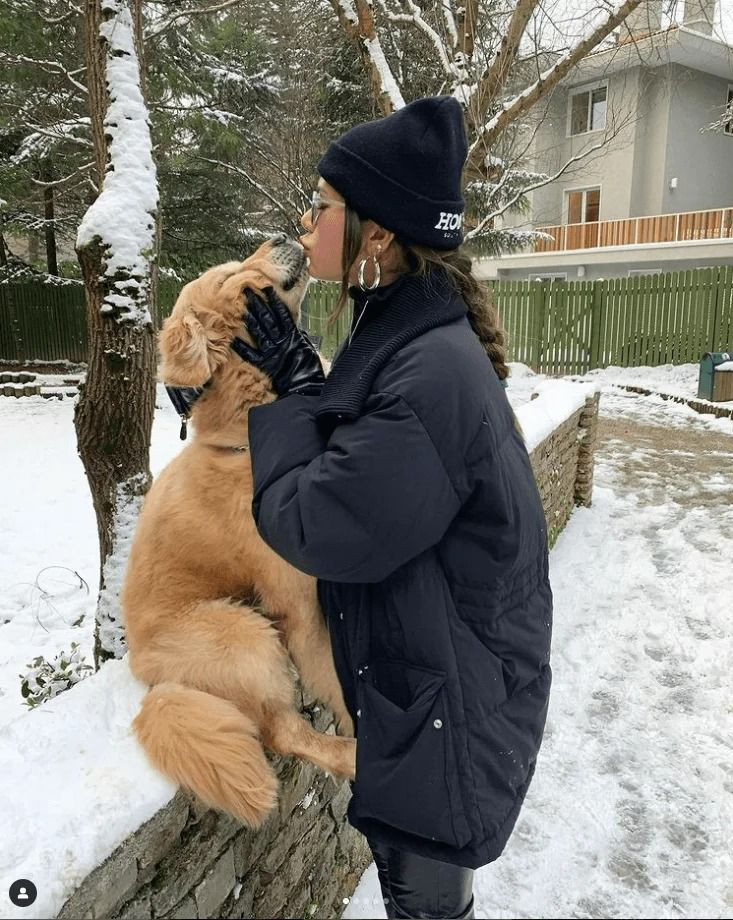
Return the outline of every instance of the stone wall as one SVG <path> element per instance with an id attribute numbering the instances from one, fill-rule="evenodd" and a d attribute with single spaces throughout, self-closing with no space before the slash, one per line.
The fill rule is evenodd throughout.
<path id="1" fill-rule="evenodd" d="M 591 506 L 592 496 L 593 472 L 599 401 L 600 393 L 587 397 L 584 406 L 571 415 L 531 452 L 530 457 L 544 508 L 547 522 L 550 545 L 554 544 L 556 538 L 565 525 L 575 505 Z"/>
<path id="2" fill-rule="evenodd" d="M 62 920 L 136 920 L 140 918 L 338 918 L 371 857 L 363 837 L 349 826 L 345 818 L 350 792 L 347 782 L 337 782 L 312 765 L 297 760 L 272 757 L 281 786 L 279 805 L 259 830 L 252 830 L 226 815 L 204 808 L 195 797 L 182 790 L 159 812 L 119 846 L 102 865 L 93 871 L 63 906 L 58 916 Z M 334 731 L 331 715 L 311 701 L 303 709 L 317 730 Z"/>
<path id="3" fill-rule="evenodd" d="M 136 920 L 140 918 L 338 918 L 371 858 L 364 839 L 347 824 L 345 814 L 350 792 L 347 782 L 336 782 L 309 764 L 289 759 L 273 758 L 281 785 L 279 807 L 257 832 L 244 827 L 235 820 L 202 807 L 195 798 L 182 791 L 114 851 L 104 863 L 93 871 L 66 902 L 57 916 L 63 920 Z M 551 543 L 565 524 L 575 504 L 590 505 L 598 405 L 598 393 L 594 393 L 531 452 L 530 456 L 545 510 Z M 318 731 L 334 731 L 330 714 L 306 698 L 302 709 Z"/>

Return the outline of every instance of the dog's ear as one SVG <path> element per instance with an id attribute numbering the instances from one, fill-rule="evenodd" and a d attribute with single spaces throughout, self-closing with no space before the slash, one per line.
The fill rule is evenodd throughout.
<path id="1" fill-rule="evenodd" d="M 190 309 L 178 316 L 175 311 L 164 322 L 158 341 L 161 359 L 158 374 L 161 381 L 173 386 L 201 386 L 210 378 L 216 369 L 228 356 L 231 333 L 221 315 L 209 310 L 195 310 Z"/>

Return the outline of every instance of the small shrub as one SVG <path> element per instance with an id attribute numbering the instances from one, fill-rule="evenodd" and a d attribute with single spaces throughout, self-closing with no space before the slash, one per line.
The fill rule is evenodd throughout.
<path id="1" fill-rule="evenodd" d="M 30 670 L 24 675 L 18 675 L 21 679 L 21 693 L 28 708 L 33 708 L 53 698 L 89 675 L 83 672 L 94 670 L 93 666 L 86 663 L 79 650 L 79 643 L 72 642 L 70 654 L 62 651 L 50 662 L 42 656 L 38 656 L 27 666 Z"/>

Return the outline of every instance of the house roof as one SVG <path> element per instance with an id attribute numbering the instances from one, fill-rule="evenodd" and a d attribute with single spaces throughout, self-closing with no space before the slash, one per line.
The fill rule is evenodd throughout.
<path id="1" fill-rule="evenodd" d="M 568 86 L 606 76 L 612 73 L 640 65 L 651 68 L 674 64 L 701 71 L 726 79 L 733 80 L 733 46 L 713 36 L 707 35 L 682 25 L 674 25 L 666 29 L 646 35 L 633 41 L 629 40 L 591 53 L 578 64 L 563 82 Z"/>

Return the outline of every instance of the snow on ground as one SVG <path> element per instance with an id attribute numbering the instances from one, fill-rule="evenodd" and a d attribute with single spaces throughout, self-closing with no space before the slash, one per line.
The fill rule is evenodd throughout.
<path id="1" fill-rule="evenodd" d="M 594 379 L 605 385 L 614 384 L 637 386 L 690 399 L 697 399 L 699 372 L 699 365 L 695 363 L 678 365 L 666 364 L 652 367 L 629 368 L 614 366 L 591 371 L 581 379 Z"/>
<path id="2" fill-rule="evenodd" d="M 31 879 L 39 890 L 33 917 L 54 918 L 66 899 L 88 873 L 175 795 L 176 786 L 152 769 L 129 728 L 147 688 L 132 676 L 125 661 L 110 661 L 91 679 L 84 680 L 69 693 L 64 693 L 0 729 L 0 760 L 3 782 L 0 792 L 0 917 L 28 917 L 27 907 L 15 907 L 6 899 L 9 886 L 17 878 Z"/>
<path id="3" fill-rule="evenodd" d="M 713 403 L 697 399 L 699 368 L 698 364 L 668 365 L 653 367 L 622 368 L 613 366 L 602 369 L 594 369 L 584 375 L 575 375 L 562 379 L 598 385 L 602 390 L 604 411 L 608 414 L 667 427 L 685 428 L 690 425 L 724 434 L 731 431 L 731 420 L 697 412 L 688 406 L 665 399 L 662 394 L 681 397 L 713 406 L 718 405 L 733 408 L 733 403 Z M 546 376 L 536 374 L 524 364 L 516 363 L 511 365 L 508 392 L 510 400 L 515 407 L 525 404 L 534 392 L 541 392 L 548 380 Z M 651 395 L 645 396 L 626 390 L 624 386 L 637 386 L 654 391 Z"/>
<path id="4" fill-rule="evenodd" d="M 0 726 L 28 711 L 20 695 L 20 675 L 36 655 L 44 655 L 49 661 L 61 650 L 70 651 L 71 641 L 78 642 L 88 661 L 92 663 L 93 623 L 99 580 L 99 558 L 95 517 L 81 461 L 77 455 L 73 416 L 73 399 L 18 398 L 0 397 L 0 453 L 4 475 L 0 483 L 0 545 L 4 548 L 0 556 Z M 163 388 L 158 387 L 151 453 L 151 468 L 155 475 L 182 447 L 178 434 L 180 422 Z"/>
<path id="5" fill-rule="evenodd" d="M 551 710 L 537 773 L 515 832 L 501 860 L 476 872 L 476 917 L 733 917 L 728 831 L 731 825 L 730 718 L 729 563 L 733 556 L 733 422 L 701 415 L 685 406 L 620 390 L 616 380 L 604 383 L 602 402 L 606 439 L 598 454 L 593 508 L 577 510 L 551 553 L 551 577 L 555 597 L 554 682 Z M 29 713 L 21 703 L 18 675 L 35 654 L 51 656 L 80 638 L 89 659 L 98 565 L 95 522 L 73 432 L 73 400 L 0 399 L 0 442 L 6 475 L 0 482 L 0 538 L 5 551 L 0 557 L 0 766 L 5 784 L 0 799 L 0 891 L 15 878 L 47 879 L 36 905 L 50 915 L 79 878 L 80 866 L 94 866 L 174 792 L 171 786 L 149 768 L 128 731 L 143 691 L 123 663 L 112 663 L 84 684 Z M 150 465 L 156 474 L 180 448 L 177 416 L 159 388 Z M 351 918 L 385 916 L 373 864 L 366 872 L 344 915 Z M 531 392 L 547 388 L 547 380 L 516 364 L 507 394 L 520 413 L 532 409 Z M 32 755 L 33 739 L 43 732 L 55 766 Z M 80 799 L 94 816 L 93 820 L 78 821 Z M 83 758 L 58 756 L 66 741 Z M 34 805 L 50 799 L 56 804 L 53 813 Z M 5 917 L 23 913 L 4 903 Z M 569 398 L 563 386 L 556 391 L 564 403 Z M 670 443 L 656 443 L 654 431 Z"/>

